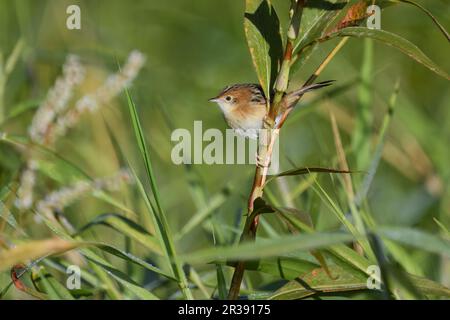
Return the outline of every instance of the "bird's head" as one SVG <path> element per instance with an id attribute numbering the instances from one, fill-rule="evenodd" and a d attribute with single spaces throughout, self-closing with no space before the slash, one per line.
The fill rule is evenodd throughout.
<path id="1" fill-rule="evenodd" d="M 250 106 L 256 104 L 260 105 L 266 103 L 264 95 L 262 90 L 260 86 L 256 84 L 236 84 L 238 85 L 229 86 L 225 87 L 216 97 L 209 99 L 210 102 L 214 102 L 218 104 L 224 112 L 234 107 L 243 106 Z"/>

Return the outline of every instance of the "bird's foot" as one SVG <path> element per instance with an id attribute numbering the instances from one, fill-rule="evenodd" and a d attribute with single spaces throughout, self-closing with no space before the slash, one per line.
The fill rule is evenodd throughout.
<path id="1" fill-rule="evenodd" d="M 274 127 L 274 120 L 267 116 L 263 119 L 264 124 L 263 128 L 269 129 Z"/>
<path id="2" fill-rule="evenodd" d="M 270 165 L 270 159 L 264 159 L 257 154 L 256 155 L 256 166 L 260 168 L 268 168 Z"/>

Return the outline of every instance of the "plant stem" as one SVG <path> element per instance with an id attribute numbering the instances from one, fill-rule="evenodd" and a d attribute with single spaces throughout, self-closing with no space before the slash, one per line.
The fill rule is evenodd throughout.
<path id="1" fill-rule="evenodd" d="M 254 202 L 257 198 L 262 197 L 267 174 L 272 155 L 272 147 L 278 135 L 278 129 L 274 132 L 275 120 L 284 95 L 288 87 L 289 81 L 291 62 L 293 53 L 294 43 L 298 35 L 305 0 L 295 0 L 291 2 L 290 18 L 291 20 L 289 26 L 285 51 L 282 63 L 274 85 L 275 93 L 273 100 L 270 105 L 269 111 L 264 122 L 264 130 L 260 130 L 258 152 L 258 156 L 263 162 L 263 166 L 257 165 L 251 190 L 248 201 L 248 214 L 243 232 L 240 241 L 245 241 L 247 240 L 254 241 L 256 234 L 259 219 L 258 215 L 253 215 L 254 207 Z M 234 273 L 232 279 L 228 299 L 232 300 L 237 299 L 244 274 L 245 268 L 245 262 L 239 261 L 235 267 Z"/>
<path id="2" fill-rule="evenodd" d="M 258 223 L 258 215 L 253 215 L 254 201 L 258 198 L 263 196 L 265 180 L 267 173 L 266 167 L 257 166 L 255 173 L 252 187 L 248 201 L 248 214 L 243 232 L 240 241 L 251 240 L 255 240 Z M 233 275 L 228 296 L 228 299 L 232 300 L 237 299 L 244 274 L 245 268 L 245 262 L 239 261 L 236 265 Z M 304 86 L 312 84 L 315 80 L 348 40 L 348 37 L 344 37 L 328 55 L 305 83 Z M 263 143 L 268 140 L 260 138 L 260 146 L 259 155 L 261 159 L 270 159 L 265 164 L 270 162 L 271 154 L 270 145 L 274 144 L 271 138 L 269 144 Z M 277 134 L 271 134 L 271 137 L 276 139 L 278 133 L 295 104 L 295 102 L 292 107 L 286 110 L 282 116 L 278 125 L 275 129 Z M 281 99 L 277 102 L 277 94 L 283 96 L 284 92 L 276 90 L 274 100 L 271 105 L 271 109 L 269 113 L 269 120 L 265 123 L 270 125 L 270 120 L 274 120 L 276 114 L 272 110 Z M 276 84 L 281 83 L 281 79 L 287 76 L 281 72 L 289 73 L 289 68 L 283 68 L 283 63 Z M 285 59 L 292 57 L 292 49 L 289 45 L 291 41 L 288 37 L 288 42 L 286 49 Z M 279 89 L 287 90 L 287 82 L 285 89 L 280 86 Z M 266 133 L 269 130 L 261 130 Z M 292 63 L 289 60 L 289 65 Z"/>
<path id="3" fill-rule="evenodd" d="M 344 37 L 336 46 L 327 56 L 318 67 L 314 73 L 310 76 L 304 84 L 303 87 L 304 87 L 313 83 L 318 77 L 324 69 L 331 61 L 340 50 L 346 43 L 348 41 L 349 37 Z M 294 109 L 296 103 L 293 103 L 291 107 L 287 109 L 280 119 L 279 123 L 277 128 L 280 129 L 283 125 L 291 111 Z M 297 101 L 301 99 L 302 96 L 299 96 Z"/>

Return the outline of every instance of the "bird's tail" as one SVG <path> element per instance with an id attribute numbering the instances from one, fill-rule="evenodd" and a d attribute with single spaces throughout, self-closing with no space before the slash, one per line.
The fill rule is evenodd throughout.
<path id="1" fill-rule="evenodd" d="M 307 92 L 310 91 L 318 89 L 324 87 L 329 86 L 335 82 L 335 80 L 330 80 L 326 81 L 320 82 L 305 86 L 297 90 L 295 90 L 289 93 L 289 95 L 298 96 L 302 95 Z"/>
<path id="2" fill-rule="evenodd" d="M 287 94 L 287 104 L 290 108 L 294 106 L 292 104 L 296 103 L 301 96 L 307 92 L 314 90 L 332 85 L 335 81 L 336 80 L 330 80 L 326 81 L 320 82 L 305 86 L 299 89 L 293 91 Z"/>

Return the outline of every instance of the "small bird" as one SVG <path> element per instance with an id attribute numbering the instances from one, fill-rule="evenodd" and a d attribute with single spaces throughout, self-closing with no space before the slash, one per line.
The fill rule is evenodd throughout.
<path id="1" fill-rule="evenodd" d="M 257 84 L 237 84 L 225 87 L 218 96 L 208 100 L 218 104 L 222 111 L 225 119 L 229 126 L 239 134 L 252 139 L 257 139 L 259 130 L 263 128 L 263 125 L 266 114 L 266 98 L 261 86 Z M 330 80 L 309 85 L 285 94 L 281 102 L 280 111 L 275 123 L 276 124 L 283 113 L 289 108 L 293 107 L 297 102 L 300 96 L 309 91 L 328 86 L 332 84 L 335 80 Z"/>

